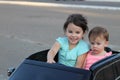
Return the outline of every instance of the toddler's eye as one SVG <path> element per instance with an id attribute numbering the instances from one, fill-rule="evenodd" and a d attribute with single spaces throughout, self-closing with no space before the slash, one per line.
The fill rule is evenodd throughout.
<path id="1" fill-rule="evenodd" d="M 96 43 L 92 42 L 90 43 L 93 45 Z"/>
<path id="2" fill-rule="evenodd" d="M 97 45 L 100 45 L 102 43 L 97 43 Z"/>
<path id="3" fill-rule="evenodd" d="M 79 30 L 78 32 L 75 33 L 80 34 Z"/>

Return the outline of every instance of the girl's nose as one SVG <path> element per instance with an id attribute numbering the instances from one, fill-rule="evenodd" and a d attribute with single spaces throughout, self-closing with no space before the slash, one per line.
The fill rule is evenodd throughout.
<path id="1" fill-rule="evenodd" d="M 72 36 L 76 36 L 75 32 L 74 34 L 73 32 Z"/>

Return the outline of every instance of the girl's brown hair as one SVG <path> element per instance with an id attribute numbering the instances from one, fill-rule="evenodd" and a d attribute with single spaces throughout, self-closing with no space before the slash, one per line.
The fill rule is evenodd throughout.
<path id="1" fill-rule="evenodd" d="M 90 31 L 88 37 L 90 41 L 91 39 L 94 40 L 98 37 L 102 37 L 107 41 L 109 41 L 109 35 L 108 31 L 104 28 L 100 26 L 96 26 L 98 27 L 95 27 Z"/>

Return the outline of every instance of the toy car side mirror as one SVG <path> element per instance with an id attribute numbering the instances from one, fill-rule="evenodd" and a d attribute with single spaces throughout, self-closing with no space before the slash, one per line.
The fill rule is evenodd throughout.
<path id="1" fill-rule="evenodd" d="M 7 76 L 9 77 L 15 70 L 15 68 L 13 67 L 9 68 L 7 70 Z"/>

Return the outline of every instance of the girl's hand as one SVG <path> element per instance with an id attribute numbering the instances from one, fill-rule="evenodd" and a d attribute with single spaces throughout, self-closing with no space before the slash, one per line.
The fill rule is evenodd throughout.
<path id="1" fill-rule="evenodd" d="M 56 63 L 52 58 L 51 60 L 47 60 L 47 63 Z"/>
<path id="2" fill-rule="evenodd" d="M 86 62 L 87 53 L 85 53 L 81 55 L 77 58 L 76 67 L 79 68 L 83 68 L 83 70 Z"/>

